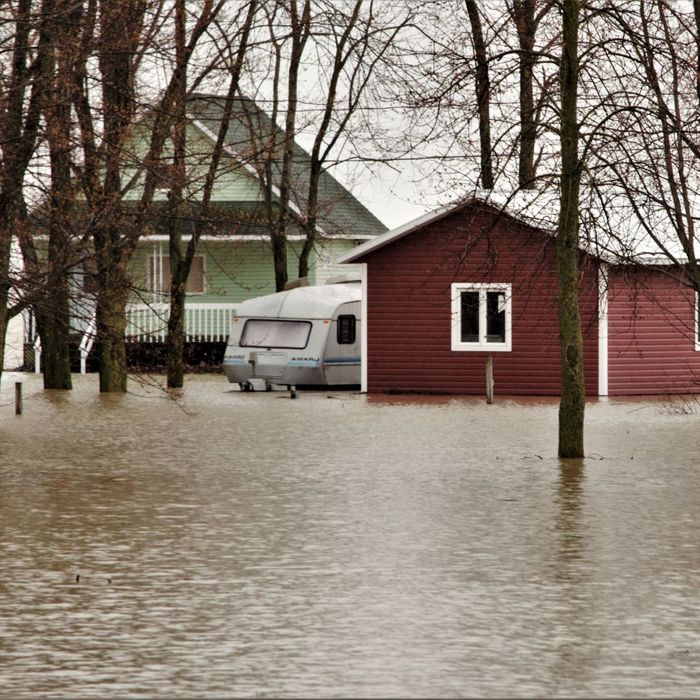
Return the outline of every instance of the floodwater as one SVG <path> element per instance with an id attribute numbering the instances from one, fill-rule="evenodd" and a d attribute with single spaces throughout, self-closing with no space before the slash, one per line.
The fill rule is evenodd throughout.
<path id="1" fill-rule="evenodd" d="M 587 415 L 587 458 L 580 463 L 556 460 L 557 400 L 521 400 L 433 397 L 369 397 L 352 392 L 248 393 L 235 392 L 222 376 L 191 376 L 179 402 L 135 381 L 125 396 L 98 396 L 96 376 L 77 377 L 74 393 L 43 392 L 36 376 L 5 373 L 0 398 L 0 697 L 89 697 L 700 697 L 700 466 L 697 455 L 700 413 L 694 403 L 651 400 L 591 402 Z M 14 380 L 24 380 L 24 416 L 13 415 Z"/>

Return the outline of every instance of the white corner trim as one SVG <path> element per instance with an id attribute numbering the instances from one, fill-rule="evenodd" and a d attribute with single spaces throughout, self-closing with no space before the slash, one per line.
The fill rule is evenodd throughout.
<path id="1" fill-rule="evenodd" d="M 368 303 L 368 276 L 367 263 L 361 264 L 361 361 L 361 393 L 367 393 L 368 387 L 368 372 L 367 363 L 368 335 L 367 331 L 368 325 L 368 317 L 367 313 Z"/>
<path id="2" fill-rule="evenodd" d="M 609 281 L 608 268 L 607 264 L 601 263 L 599 267 L 598 276 L 598 396 L 608 396 L 608 376 L 609 370 L 608 355 L 609 351 L 608 332 L 608 285 Z"/>

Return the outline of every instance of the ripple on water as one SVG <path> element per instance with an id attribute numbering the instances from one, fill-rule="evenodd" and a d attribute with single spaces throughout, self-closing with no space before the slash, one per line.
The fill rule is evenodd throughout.
<path id="1" fill-rule="evenodd" d="M 698 514 L 700 491 L 694 457 L 696 418 L 666 413 L 659 402 L 598 401 L 587 408 L 587 461 L 560 464 L 555 458 L 557 402 L 550 400 L 500 400 L 491 407 L 476 399 L 441 397 L 366 397 L 355 393 L 301 392 L 296 402 L 279 393 L 237 393 L 220 377 L 190 377 L 179 405 L 148 386 L 119 397 L 98 397 L 94 377 L 78 377 L 72 394 L 43 393 L 35 378 L 25 375 L 25 416 L 9 415 L 12 383 L 5 374 L 0 400 L 6 411 L 0 418 L 0 555 L 0 686 L 7 695 L 93 697 L 97 694 L 193 696 L 388 696 L 413 697 L 614 695 L 699 696 L 700 678 Z"/>

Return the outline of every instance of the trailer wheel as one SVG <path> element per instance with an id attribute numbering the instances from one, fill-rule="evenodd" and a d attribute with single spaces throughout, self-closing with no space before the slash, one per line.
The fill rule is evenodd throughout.
<path id="1" fill-rule="evenodd" d="M 253 391 L 253 386 L 250 382 L 244 381 L 246 382 L 240 382 L 239 385 L 241 391 L 245 392 L 249 392 Z"/>

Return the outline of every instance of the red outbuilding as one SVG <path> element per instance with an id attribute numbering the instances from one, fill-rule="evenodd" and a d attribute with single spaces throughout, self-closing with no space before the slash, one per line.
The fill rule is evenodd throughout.
<path id="1" fill-rule="evenodd" d="M 558 287 L 554 232 L 478 198 L 434 212 L 369 241 L 339 258 L 339 262 L 363 263 L 363 390 L 370 392 L 431 392 L 462 394 L 484 394 L 486 357 L 491 357 L 497 395 L 559 395 L 560 373 L 557 303 Z M 667 265 L 617 264 L 582 249 L 579 290 L 586 390 L 589 396 L 700 393 L 700 345 L 698 341 L 696 294 L 685 280 L 684 269 Z"/>

